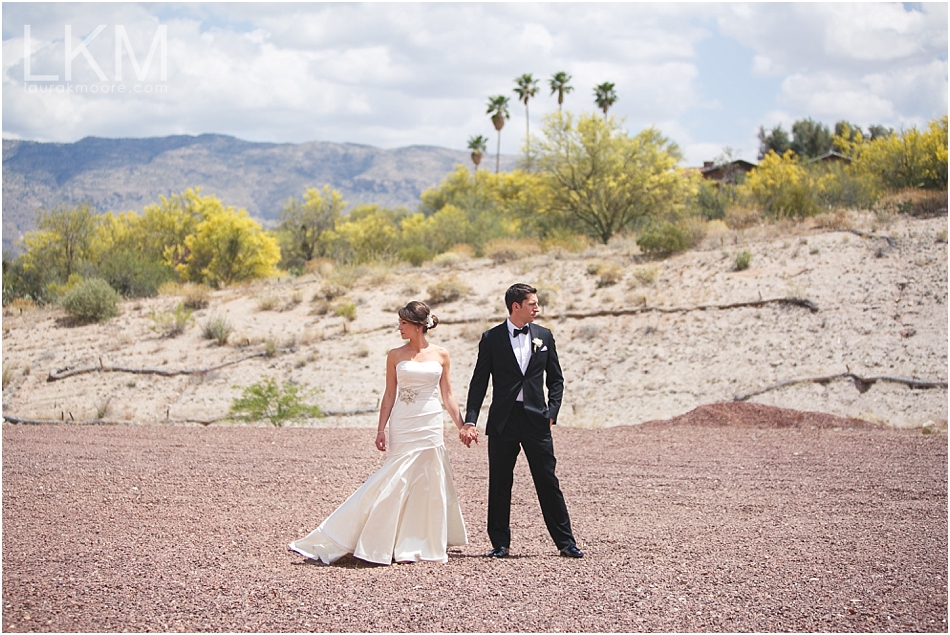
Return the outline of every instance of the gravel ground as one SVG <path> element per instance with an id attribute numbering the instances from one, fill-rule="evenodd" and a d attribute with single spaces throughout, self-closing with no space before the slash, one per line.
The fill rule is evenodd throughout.
<path id="1" fill-rule="evenodd" d="M 673 421 L 599 429 L 555 429 L 559 474 L 585 560 L 561 559 L 546 535 L 524 461 L 519 461 L 514 497 L 512 557 L 502 562 L 481 557 L 490 547 L 484 531 L 487 478 L 486 444 L 467 450 L 446 436 L 471 543 L 450 553 L 450 562 L 373 566 L 348 557 L 331 567 L 313 564 L 286 550 L 286 544 L 315 527 L 382 462 L 370 431 L 357 429 L 135 426 L 123 427 L 3 426 L 3 631 L 12 631 L 788 631 L 947 631 L 947 437 L 754 404 L 721 404 L 700 408 Z"/>

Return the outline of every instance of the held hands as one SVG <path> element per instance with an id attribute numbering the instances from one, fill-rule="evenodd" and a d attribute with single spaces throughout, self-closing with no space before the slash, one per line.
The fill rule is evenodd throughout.
<path id="1" fill-rule="evenodd" d="M 478 445 L 478 433 L 474 425 L 464 425 L 459 431 L 459 439 L 466 447 L 470 447 L 473 440 Z"/>
<path id="2" fill-rule="evenodd" d="M 384 430 L 380 430 L 377 434 L 375 444 L 377 448 L 381 451 L 386 451 L 386 435 Z"/>

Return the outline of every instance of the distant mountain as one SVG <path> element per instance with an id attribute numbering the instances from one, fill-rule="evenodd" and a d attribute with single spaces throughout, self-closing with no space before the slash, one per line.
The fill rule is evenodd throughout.
<path id="1" fill-rule="evenodd" d="M 136 139 L 110 139 L 90 137 L 69 144 L 3 140 L 2 201 L 3 251 L 7 252 L 24 232 L 35 229 L 35 212 L 38 207 L 89 200 L 100 211 L 139 211 L 160 198 L 200 185 L 203 193 L 216 195 L 224 204 L 246 209 L 254 217 L 266 223 L 275 220 L 289 197 L 301 198 L 306 188 L 328 184 L 341 192 L 348 204 L 377 203 L 389 207 L 417 208 L 422 191 L 439 183 L 457 163 L 472 166 L 468 152 L 429 146 L 416 146 L 387 150 L 362 145 L 319 142 L 296 144 L 256 143 L 218 134 Z M 503 170 L 513 169 L 518 157 L 502 156 Z"/>

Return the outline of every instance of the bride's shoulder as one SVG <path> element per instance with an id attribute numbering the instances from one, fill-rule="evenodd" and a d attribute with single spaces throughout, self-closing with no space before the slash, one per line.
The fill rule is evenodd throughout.
<path id="1" fill-rule="evenodd" d="M 387 355 L 387 359 L 392 363 L 397 363 L 403 359 L 407 358 L 406 353 L 408 351 L 408 347 L 406 344 L 401 346 L 390 349 Z"/>

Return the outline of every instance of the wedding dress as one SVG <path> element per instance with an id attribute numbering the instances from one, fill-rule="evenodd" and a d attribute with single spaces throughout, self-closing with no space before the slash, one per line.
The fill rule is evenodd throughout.
<path id="1" fill-rule="evenodd" d="M 467 536 L 443 439 L 442 406 L 437 395 L 443 366 L 437 361 L 400 361 L 396 367 L 398 393 L 389 421 L 389 455 L 380 469 L 368 478 L 364 484 L 312 532 L 305 537 L 290 544 L 291 549 L 305 556 L 329 564 L 349 553 L 362 560 L 387 565 L 393 562 L 432 561 L 447 562 L 447 547 L 467 544 Z"/>

